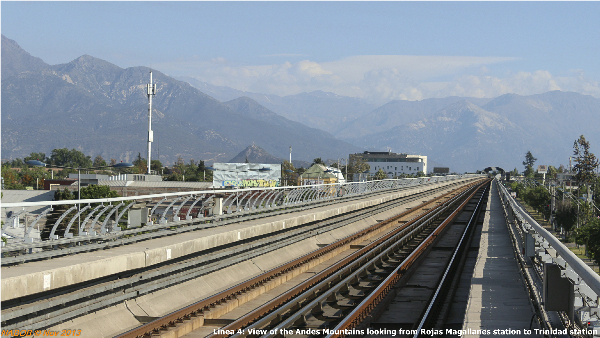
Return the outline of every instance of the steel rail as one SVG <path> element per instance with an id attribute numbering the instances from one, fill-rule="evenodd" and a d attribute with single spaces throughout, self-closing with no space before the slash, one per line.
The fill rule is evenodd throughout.
<path id="1" fill-rule="evenodd" d="M 324 255 L 329 252 L 350 244 L 363 236 L 384 226 L 383 222 L 354 234 L 299 258 L 269 271 L 264 274 L 230 288 L 216 295 L 207 298 L 196 303 L 167 315 L 161 318 L 127 332 L 117 337 L 147 337 L 153 333 L 169 327 L 180 321 L 188 319 L 201 313 L 207 310 L 212 306 L 219 304 L 236 295 L 248 290 L 266 280 L 270 280 L 310 261 Z M 393 219 L 401 217 L 411 212 L 411 210 L 407 210 Z M 393 220 L 388 220 L 388 222 L 393 222 Z"/>
<path id="2" fill-rule="evenodd" d="M 474 211 L 468 222 L 448 264 L 432 298 L 421 320 L 417 329 L 417 333 L 412 337 L 415 338 L 421 336 L 421 331 L 427 322 L 434 320 L 432 313 L 433 308 L 437 303 L 441 294 L 442 290 L 446 285 L 446 279 L 455 266 L 455 259 L 464 248 L 463 244 L 468 245 L 466 238 L 470 232 L 470 229 L 476 225 L 474 225 L 480 214 L 480 209 L 482 202 L 486 197 L 485 195 L 488 190 L 489 184 L 488 184 L 483 191 L 478 201 Z"/>
<path id="3" fill-rule="evenodd" d="M 447 226 L 470 201 L 479 189 L 476 189 L 469 197 L 442 222 L 402 263 L 395 268 L 393 272 L 348 315 L 338 323 L 334 329 L 332 334 L 327 335 L 326 338 L 331 338 L 344 337 L 343 332 L 350 331 L 358 326 L 385 297 L 419 257 L 428 248 Z M 490 181 L 486 179 L 486 182 L 480 185 L 479 188 Z"/>
<path id="4" fill-rule="evenodd" d="M 117 282 L 108 282 L 107 286 L 110 290 L 129 285 L 129 290 L 123 290 L 131 296 L 131 290 L 139 294 L 144 294 L 157 289 L 171 285 L 176 282 L 193 278 L 196 278 L 198 273 L 205 273 L 216 271 L 215 269 L 222 268 L 224 263 L 212 254 L 211 257 L 203 260 L 217 259 L 219 263 L 212 263 L 207 265 L 193 258 L 191 263 L 187 263 L 179 261 L 172 263 L 176 264 L 176 268 L 165 267 L 160 269 L 168 269 L 163 272 L 151 270 L 144 272 L 143 278 L 133 276 L 127 277 L 128 273 L 122 276 L 120 275 Z M 354 213 L 350 215 L 340 215 L 342 219 L 334 221 L 320 221 L 319 231 L 323 231 L 344 225 L 347 222 L 353 222 L 355 218 L 366 217 L 374 212 L 382 212 L 396 206 L 394 204 L 403 203 L 407 200 L 421 199 L 425 195 L 433 193 L 433 191 L 429 191 L 422 193 L 400 198 L 395 200 L 389 201 L 387 206 L 382 204 L 371 207 Z M 56 297 L 56 300 L 49 299 L 49 302 L 45 299 L 44 309 L 74 301 L 80 298 L 94 296 L 93 290 L 87 288 L 78 298 L 72 295 L 63 295 Z M 37 311 L 33 306 L 26 306 L 15 311 L 7 312 L 11 308 L 4 302 L 3 321 L 17 318 Z M 269 250 L 273 250 L 291 243 L 295 240 L 291 237 L 288 239 L 274 239 L 274 245 L 269 245 Z M 60 308 L 54 312 L 38 314 L 46 319 L 42 322 L 52 324 L 55 319 L 49 314 L 65 312 L 67 308 Z M 137 280 L 147 281 L 160 275 L 162 273 L 166 276 L 168 280 L 153 280 L 149 286 L 141 285 L 135 285 Z M 313 236 L 312 230 L 307 228 L 307 230 L 292 230 L 292 233 L 299 233 L 292 236 Z M 109 304 L 110 300 L 106 296 L 96 299 L 104 304 Z M 234 248 L 234 252 L 223 253 L 223 257 L 232 255 L 240 250 Z M 95 287 L 101 292 L 105 292 L 105 287 L 101 285 Z M 257 244 L 247 244 L 244 246 L 253 248 L 260 246 Z M 93 311 L 93 302 L 88 302 L 87 308 Z M 240 259 L 249 259 L 248 254 L 244 254 Z M 33 316 L 28 322 L 34 323 Z M 185 270 L 185 272 L 176 272 L 176 270 Z M 200 264 L 200 267 L 192 267 L 196 265 Z M 256 242 L 265 242 L 267 239 Z M 335 224 L 341 220 L 343 223 Z M 334 225 L 328 225 L 325 223 L 331 223 Z M 306 232 L 308 235 L 301 235 Z M 229 265 L 237 263 L 236 262 L 230 263 Z M 437 191 L 442 188 L 436 188 Z M 41 324 L 38 320 L 36 323 Z M 265 253 L 263 252 L 256 255 Z"/>
<path id="5" fill-rule="evenodd" d="M 321 311 L 323 301 L 331 299 L 338 292 L 361 279 L 361 276 L 368 276 L 368 271 L 375 268 L 378 263 L 383 262 L 383 258 L 396 249 L 419 235 L 421 230 L 428 225 L 450 206 L 463 197 L 463 192 L 440 205 L 425 212 L 399 228 L 340 262 L 329 268 L 328 270 L 344 270 L 329 274 L 327 278 L 303 292 L 301 296 L 295 297 L 293 302 L 288 303 L 249 326 L 244 328 L 245 332 L 231 335 L 236 338 L 255 336 L 250 330 L 265 329 L 265 325 L 276 321 L 282 314 L 291 310 L 304 302 L 309 301 L 307 305 L 300 305 L 301 309 L 297 310 L 274 327 L 269 327 L 269 333 L 261 337 L 274 337 L 279 335 L 283 328 L 287 328 L 299 322 L 304 322 L 307 314 Z M 225 337 L 225 335 L 216 334 L 209 337 Z M 228 326 L 223 329 L 227 330 Z"/>
<path id="6" fill-rule="evenodd" d="M 355 270 L 359 266 L 365 266 L 369 265 L 361 262 L 368 256 L 379 250 L 374 250 L 384 245 L 389 246 L 391 242 L 397 242 L 399 237 L 412 234 L 418 226 L 427 222 L 426 217 L 431 218 L 438 214 L 441 209 L 450 204 L 453 200 L 449 200 L 420 214 L 398 228 L 388 233 L 355 252 L 347 256 L 335 264 L 267 303 L 252 312 L 247 314 L 234 322 L 222 328 L 224 331 L 236 331 L 243 328 L 247 329 L 261 327 L 275 319 L 281 313 L 287 311 L 303 298 L 297 296 L 301 293 L 310 293 L 310 288 L 315 289 L 321 289 L 325 285 L 332 282 L 341 276 L 344 271 L 356 271 L 344 280 L 348 280 L 360 270 Z M 383 225 L 392 223 L 399 219 L 414 212 L 409 210 L 380 223 Z M 457 191 L 453 191 L 421 205 L 418 209 L 433 204 L 434 204 Z M 294 303 L 290 303 L 279 309 L 275 313 L 271 310 L 279 307 L 294 298 Z M 210 338 L 217 338 L 226 337 L 226 335 L 218 334 L 212 334 Z M 297 318 L 287 318 L 285 322 L 294 321 Z M 319 299 L 326 298 L 329 294 L 319 296 Z M 260 320 L 250 326 L 247 325 L 260 318 Z M 237 334 L 233 337 L 244 337 L 244 334 Z M 379 254 L 373 261 L 383 254 Z M 312 303 L 306 306 L 310 307 Z"/>

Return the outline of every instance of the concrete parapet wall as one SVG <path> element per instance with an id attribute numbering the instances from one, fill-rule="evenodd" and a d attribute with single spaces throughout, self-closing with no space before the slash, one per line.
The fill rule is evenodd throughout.
<path id="1" fill-rule="evenodd" d="M 338 204 L 321 207 L 305 211 L 269 217 L 257 220 L 226 225 L 226 226 L 168 236 L 101 251 L 97 251 L 43 261 L 27 263 L 11 267 L 2 267 L 2 278 L 1 283 L 2 293 L 1 300 L 3 301 L 88 281 L 130 270 L 149 266 L 205 250 L 281 230 L 296 227 L 300 225 L 375 205 L 388 201 L 461 181 L 454 181 L 417 187 L 376 197 L 368 197 L 363 200 L 343 202 Z"/>
<path id="2" fill-rule="evenodd" d="M 1 300 L 3 301 L 37 293 L 103 277 L 117 273 L 146 266 L 144 252 L 137 252 L 112 256 L 109 254 L 99 255 L 98 259 L 79 263 L 76 262 L 75 256 L 70 257 L 73 264 L 46 269 L 41 265 L 42 271 L 28 272 L 30 266 L 22 265 L 23 269 L 19 266 L 13 267 L 2 268 L 2 273 L 3 277 L 0 285 L 2 292 Z M 28 273 L 10 277 L 6 276 L 18 269 Z M 51 267 L 56 264 L 47 262 L 46 268 Z M 36 262 L 42 264 L 45 262 Z"/>

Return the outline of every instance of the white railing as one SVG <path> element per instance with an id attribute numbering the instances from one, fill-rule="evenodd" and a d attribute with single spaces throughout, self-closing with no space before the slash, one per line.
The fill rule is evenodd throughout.
<path id="1" fill-rule="evenodd" d="M 9 255 L 21 255 L 41 250 L 60 249 L 92 243 L 128 239 L 137 236 L 148 236 L 148 232 L 155 232 L 151 237 L 161 236 L 156 232 L 206 223 L 212 223 L 232 218 L 276 212 L 285 213 L 287 209 L 302 207 L 356 197 L 360 195 L 399 189 L 408 187 L 462 179 L 481 175 L 468 174 L 464 175 L 440 176 L 404 179 L 389 179 L 376 181 L 266 188 L 236 189 L 219 189 L 110 198 L 33 202 L 1 203 L 3 216 L 10 212 L 11 216 L 6 218 L 1 233 L 9 235 L 7 243 L 2 243 L 2 253 L 5 258 Z M 35 227 L 49 230 L 49 235 L 45 238 L 32 238 L 32 232 Z M 34 221 L 21 224 L 21 219 L 26 216 Z M 79 251 L 76 247 L 70 251 Z"/>
<path id="2" fill-rule="evenodd" d="M 598 311 L 600 290 L 600 276 L 570 250 L 553 235 L 541 226 L 526 212 L 521 207 L 510 195 L 508 191 L 502 184 L 498 184 L 501 197 L 505 206 L 511 210 L 516 220 L 516 224 L 520 233 L 523 234 L 523 252 L 534 252 L 539 258 L 541 262 L 558 264 L 561 268 L 561 277 L 569 279 L 574 286 L 574 290 L 581 296 L 583 302 L 590 308 L 589 314 L 600 319 L 600 311 Z"/>

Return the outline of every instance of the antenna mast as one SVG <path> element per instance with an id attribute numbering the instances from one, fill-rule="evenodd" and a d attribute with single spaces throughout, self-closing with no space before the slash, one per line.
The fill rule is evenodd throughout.
<path id="1" fill-rule="evenodd" d="M 152 98 L 156 92 L 156 84 L 152 84 L 152 73 L 150 70 L 150 82 L 147 86 L 147 94 L 149 102 L 148 115 L 149 120 L 148 121 L 148 159 L 147 166 L 148 164 L 147 174 L 150 175 L 151 173 L 151 145 L 153 141 L 152 120 Z"/>

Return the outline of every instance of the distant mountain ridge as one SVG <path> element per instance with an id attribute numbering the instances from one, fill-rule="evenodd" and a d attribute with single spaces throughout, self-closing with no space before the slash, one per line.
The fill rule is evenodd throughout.
<path id="1" fill-rule="evenodd" d="M 276 164 L 281 163 L 286 159 L 273 156 L 258 146 L 253 143 L 233 158 L 228 161 L 228 163 L 246 163 L 246 159 L 250 163 Z M 301 167 L 308 168 L 311 164 L 311 162 L 305 161 L 296 160 L 292 159 L 292 163 L 296 169 L 297 168 Z"/>
<path id="2" fill-rule="evenodd" d="M 181 81 L 186 81 L 196 88 L 205 92 L 223 102 L 229 101 L 242 97 L 248 97 L 272 111 L 288 119 L 334 134 L 348 123 L 362 115 L 366 114 L 375 109 L 376 105 L 359 98 L 347 97 L 319 90 L 308 93 L 302 93 L 294 95 L 283 96 L 242 91 L 227 87 L 211 85 L 189 77 L 178 77 Z"/>
<path id="3" fill-rule="evenodd" d="M 154 131 L 153 158 L 159 157 L 166 164 L 175 162 L 177 158 L 204 160 L 208 164 L 233 158 L 249 145 L 256 144 L 276 159 L 287 159 L 292 145 L 294 165 L 299 160 L 308 163 L 318 157 L 331 159 L 346 158 L 348 154 L 370 150 L 427 155 L 429 160 L 456 172 L 473 171 L 492 165 L 523 170 L 521 163 L 527 150 L 539 159 L 536 164 L 567 165 L 574 140 L 583 134 L 591 144 L 593 153 L 600 154 L 600 99 L 576 93 L 557 91 L 527 96 L 507 94 L 494 98 L 476 98 L 454 97 L 427 99 L 419 101 L 392 101 L 380 107 L 376 107 L 363 100 L 320 91 L 283 97 L 242 91 L 200 83 L 192 85 L 153 70 L 153 75 L 158 88 L 153 107 L 153 127 Z M 101 155 L 106 159 L 133 160 L 138 153 L 146 154 L 147 130 L 147 99 L 145 91 L 150 69 L 146 67 L 122 68 L 86 54 L 68 63 L 51 66 L 21 49 L 16 42 L 2 36 L 2 159 L 23 157 L 32 152 L 49 152 L 54 148 L 75 148 L 93 156 Z"/>
<path id="4" fill-rule="evenodd" d="M 2 48 L 1 69 L 2 76 L 5 77 L 15 76 L 20 73 L 30 71 L 41 71 L 49 68 L 49 66 L 39 58 L 32 56 L 21 48 L 15 41 L 5 38 L 2 34 Z"/>
<path id="5" fill-rule="evenodd" d="M 335 97 L 335 94 L 320 92 L 304 93 L 283 98 L 275 95 L 243 92 L 227 87 L 218 87 L 196 82 L 209 90 L 232 99 L 242 96 L 249 97 L 274 111 L 294 112 L 296 103 L 316 115 L 320 114 L 329 120 L 324 123 L 317 123 L 298 114 L 292 119 L 305 121 L 345 141 L 374 151 L 391 150 L 395 152 L 426 154 L 429 160 L 459 172 L 494 165 L 523 169 L 521 163 L 525 153 L 530 150 L 544 164 L 567 164 L 574 140 L 583 134 L 596 149 L 600 149 L 600 134 L 597 127 L 600 123 L 600 99 L 587 95 L 570 92 L 554 91 L 541 94 L 525 96 L 514 94 L 507 94 L 494 98 L 451 97 L 426 99 L 419 101 L 392 101 L 366 112 L 350 114 L 355 118 L 346 119 L 334 110 L 326 109 L 327 105 L 306 104 L 312 97 Z M 454 105 L 467 100 L 473 107 L 462 109 L 461 118 L 442 117 L 461 105 Z M 489 117 L 505 129 L 479 129 L 475 125 L 484 125 Z M 477 138 L 458 132 L 452 134 L 451 130 L 462 130 L 462 133 L 476 132 Z M 472 129 L 464 129 L 470 122 Z M 459 128 L 458 123 L 464 124 Z"/>
<path id="6" fill-rule="evenodd" d="M 147 132 L 147 100 L 145 87 L 149 80 L 149 67 L 133 67 L 124 69 L 86 54 L 68 63 L 50 66 L 24 52 L 14 41 L 2 35 L 2 158 L 23 157 L 34 151 L 48 153 L 54 148 L 75 148 L 93 156 L 131 160 L 139 153 L 146 154 Z M 252 112 L 262 110 L 261 114 L 254 114 L 234 104 L 226 105 L 192 87 L 187 83 L 173 79 L 153 69 L 153 77 L 157 87 L 157 94 L 153 101 L 154 158 L 159 156 L 164 163 L 173 163 L 179 157 L 205 160 L 209 163 L 228 159 L 253 142 L 259 143 L 271 153 L 285 157 L 290 145 L 297 147 L 296 157 L 309 161 L 317 154 L 324 157 L 339 157 L 361 149 L 339 140 L 327 133 L 286 119 L 255 103 L 246 103 L 247 107 L 253 105 Z"/>
<path id="7" fill-rule="evenodd" d="M 282 163 L 284 160 L 271 155 L 263 149 L 253 144 L 254 145 L 249 146 L 233 158 L 226 163 L 246 163 L 246 161 L 249 163 L 277 164 Z"/>
<path id="8" fill-rule="evenodd" d="M 591 142 L 593 149 L 600 149 L 600 135 L 597 127 L 600 123 L 600 100 L 575 93 L 556 92 L 525 97 L 511 94 L 497 98 L 480 107 L 466 100 L 456 102 L 443 109 L 415 122 L 402 124 L 382 132 L 374 133 L 347 140 L 371 149 L 388 149 L 409 153 L 427 155 L 429 159 L 439 162 L 455 171 L 461 172 L 482 167 L 483 162 L 512 169 L 523 170 L 522 162 L 526 152 L 531 151 L 538 160 L 537 164 L 567 165 L 569 157 L 573 151 L 572 144 L 582 133 Z M 568 101 L 575 112 L 567 114 L 558 106 L 566 104 L 559 97 L 572 98 Z M 553 99 L 561 103 L 551 107 Z"/>
<path id="9" fill-rule="evenodd" d="M 465 98 L 457 97 L 448 97 L 439 99 L 434 98 L 417 101 L 394 100 L 374 110 L 368 114 L 363 115 L 350 122 L 342 129 L 337 132 L 335 136 L 341 138 L 353 138 L 385 131 L 389 130 L 396 126 L 416 122 L 423 118 L 427 117 L 444 108 L 459 101 L 468 100 L 476 104 L 486 103 L 492 99 Z"/>

